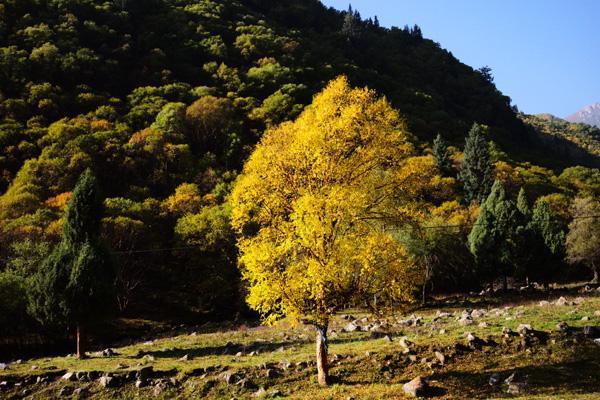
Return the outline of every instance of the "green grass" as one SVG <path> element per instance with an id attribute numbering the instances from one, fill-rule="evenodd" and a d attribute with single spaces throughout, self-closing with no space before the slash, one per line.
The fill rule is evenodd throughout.
<path id="1" fill-rule="evenodd" d="M 313 329 L 308 326 L 291 327 L 285 322 L 274 328 L 256 327 L 193 335 L 182 335 L 114 349 L 118 354 L 112 357 L 93 356 L 85 360 L 77 360 L 71 357 L 41 358 L 10 365 L 10 369 L 0 372 L 0 381 L 21 382 L 52 371 L 94 371 L 123 374 L 150 365 L 167 379 L 177 378 L 176 385 L 155 396 L 152 387 L 136 389 L 131 381 L 118 389 L 103 389 L 95 382 L 88 383 L 55 381 L 42 385 L 26 385 L 36 398 L 54 398 L 62 387 L 86 387 L 90 398 L 102 399 L 115 398 L 249 398 L 260 387 L 279 391 L 281 397 L 296 399 L 404 399 L 402 384 L 419 375 L 428 376 L 433 387 L 432 397 L 462 399 L 515 397 L 506 393 L 506 386 L 492 387 L 488 385 L 490 374 L 499 372 L 507 376 L 516 370 L 529 374 L 530 383 L 521 399 L 585 399 L 600 398 L 600 347 L 584 337 L 551 333 L 546 344 L 537 344 L 529 348 L 521 347 L 519 337 L 504 341 L 501 334 L 503 326 L 514 330 L 522 323 L 531 324 L 534 329 L 550 333 L 560 321 L 567 322 L 571 326 L 600 325 L 600 317 L 593 315 L 600 307 L 600 297 L 586 297 L 581 304 L 570 306 L 538 306 L 538 300 L 491 304 L 481 302 L 476 307 L 487 311 L 470 326 L 460 326 L 455 319 L 465 308 L 454 305 L 413 311 L 424 320 L 421 326 L 393 326 L 389 331 L 394 340 L 374 339 L 366 332 L 341 333 L 341 329 L 347 322 L 338 317 L 333 321 L 330 350 L 333 384 L 324 390 L 316 385 L 315 367 L 310 364 L 314 357 Z M 472 332 L 482 338 L 492 338 L 498 345 L 456 354 L 443 366 L 430 367 L 422 362 L 409 362 L 398 342 L 399 336 L 405 336 L 414 343 L 418 359 L 433 360 L 436 349 L 452 356 L 454 343 L 465 343 L 466 332 Z M 254 384 L 254 389 L 225 384 L 221 376 L 225 371 L 241 374 Z M 21 398 L 23 387 L 0 391 L 0 396 Z M 280 362 L 310 363 L 283 371 L 277 368 Z M 437 309 L 453 313 L 453 317 L 433 322 Z M 265 365 L 280 372 L 277 377 L 267 378 Z M 356 310 L 346 311 L 358 318 L 367 315 Z M 408 316 L 396 315 L 386 319 L 392 321 Z M 197 371 L 201 368 L 209 368 L 207 374 Z M 584 316 L 591 318 L 586 323 L 580 319 Z M 178 360 L 188 354 L 189 361 Z M 486 322 L 488 327 L 479 327 L 480 322 Z M 244 355 L 236 358 L 237 351 L 242 351 Z M 570 295 L 570 301 L 578 295 Z M 253 350 L 259 354 L 249 355 Z"/>

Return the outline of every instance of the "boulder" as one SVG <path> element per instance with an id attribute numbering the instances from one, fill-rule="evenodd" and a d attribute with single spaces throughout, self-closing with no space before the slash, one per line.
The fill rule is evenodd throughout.
<path id="1" fill-rule="evenodd" d="M 78 378 L 76 378 L 76 374 L 73 372 L 67 372 L 60 378 L 63 380 L 70 381 L 74 381 Z"/>
<path id="2" fill-rule="evenodd" d="M 571 304 L 566 298 L 561 296 L 558 300 L 556 300 L 555 304 L 559 306 L 562 306 L 571 305 Z"/>
<path id="3" fill-rule="evenodd" d="M 438 351 L 435 351 L 434 354 L 437 359 L 440 363 L 442 365 L 444 365 L 446 360 L 446 356 L 442 353 Z"/>
<path id="4" fill-rule="evenodd" d="M 359 327 L 355 322 L 351 322 L 345 326 L 342 330 L 344 332 L 354 332 L 361 329 Z"/>
<path id="5" fill-rule="evenodd" d="M 167 389 L 167 384 L 164 382 L 158 382 L 154 387 L 152 390 L 154 396 L 158 396 L 162 394 L 163 391 Z"/>
<path id="6" fill-rule="evenodd" d="M 115 378 L 107 375 L 100 377 L 99 381 L 98 381 L 100 385 L 104 388 L 108 388 L 115 387 L 117 386 L 117 382 Z"/>
<path id="7" fill-rule="evenodd" d="M 420 397 L 425 395 L 428 388 L 428 385 L 425 379 L 419 376 L 408 382 L 403 385 L 403 389 L 406 394 L 416 397 Z"/>
<path id="8" fill-rule="evenodd" d="M 524 390 L 528 384 L 528 376 L 518 372 L 512 374 L 507 378 L 503 381 L 508 385 L 507 393 L 515 395 L 516 394 L 522 394 Z"/>
<path id="9" fill-rule="evenodd" d="M 517 332 L 521 335 L 526 335 L 532 332 L 533 330 L 530 324 L 520 324 L 517 329 Z"/>
<path id="10" fill-rule="evenodd" d="M 503 380 L 502 375 L 498 373 L 495 373 L 491 375 L 488 382 L 490 386 L 495 386 L 499 385 L 502 381 Z"/>
<path id="11" fill-rule="evenodd" d="M 102 351 L 102 356 L 105 357 L 111 357 L 117 354 L 110 348 L 108 348 Z"/>
<path id="12" fill-rule="evenodd" d="M 463 316 L 459 319 L 458 323 L 462 326 L 465 326 L 472 325 L 474 322 L 471 316 Z"/>
<path id="13" fill-rule="evenodd" d="M 550 302 L 545 300 L 543 300 L 539 302 L 538 305 L 542 307 L 547 306 L 551 305 L 550 304 Z"/>
<path id="14" fill-rule="evenodd" d="M 598 345 L 599 347 L 600 345 L 600 338 L 598 339 L 594 339 L 594 343 Z"/>
<path id="15" fill-rule="evenodd" d="M 189 360 L 189 358 L 190 358 L 188 354 L 185 354 L 185 355 L 178 359 L 178 361 L 184 362 Z"/>

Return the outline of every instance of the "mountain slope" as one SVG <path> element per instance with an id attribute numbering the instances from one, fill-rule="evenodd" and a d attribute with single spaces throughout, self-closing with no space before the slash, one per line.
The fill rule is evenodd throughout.
<path id="1" fill-rule="evenodd" d="M 585 107 L 573 114 L 567 117 L 566 120 L 570 122 L 577 123 L 581 123 L 595 126 L 600 128 L 600 103 L 596 103 Z"/>
<path id="2" fill-rule="evenodd" d="M 0 5 L 0 271 L 9 265 L 28 265 L 28 273 L 35 269 L 46 247 L 58 240 L 63 213 L 77 176 L 88 167 L 93 168 L 107 197 L 103 233 L 121 267 L 119 305 L 124 312 L 150 312 L 153 318 L 170 318 L 180 313 L 229 314 L 239 307 L 234 240 L 228 225 L 227 194 L 245 160 L 266 127 L 295 117 L 328 80 L 345 73 L 354 85 L 367 85 L 387 96 L 406 118 L 411 131 L 425 144 L 438 133 L 459 147 L 474 121 L 488 125 L 491 137 L 512 160 L 562 167 L 582 163 L 576 154 L 563 155 L 532 132 L 514 113 L 509 98 L 498 91 L 489 75 L 463 64 L 440 45 L 423 37 L 419 27 L 382 29 L 375 22 L 324 7 L 318 0 L 126 0 L 99 2 L 94 0 L 9 0 Z"/>

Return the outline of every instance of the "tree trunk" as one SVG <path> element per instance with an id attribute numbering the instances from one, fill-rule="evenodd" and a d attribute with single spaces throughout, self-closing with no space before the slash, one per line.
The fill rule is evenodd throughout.
<path id="1" fill-rule="evenodd" d="M 600 279 L 599 274 L 599 268 L 593 264 L 592 263 L 593 277 L 591 283 L 595 284 L 599 283 Z"/>
<path id="2" fill-rule="evenodd" d="M 507 276 L 505 275 L 503 275 L 503 290 L 505 294 L 508 290 L 508 285 Z"/>
<path id="3" fill-rule="evenodd" d="M 76 332 L 76 336 L 77 348 L 76 355 L 77 359 L 81 359 L 85 358 L 84 341 L 83 333 L 83 329 L 81 325 L 77 323 Z"/>
<path id="4" fill-rule="evenodd" d="M 328 367 L 328 351 L 327 328 L 327 324 L 324 326 L 316 326 L 316 353 L 318 376 L 318 381 L 319 385 L 324 387 L 328 386 L 329 382 Z"/>

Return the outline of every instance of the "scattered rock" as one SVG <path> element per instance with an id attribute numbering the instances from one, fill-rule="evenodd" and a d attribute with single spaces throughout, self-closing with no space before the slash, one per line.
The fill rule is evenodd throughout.
<path id="1" fill-rule="evenodd" d="M 600 310 L 596 310 L 594 313 L 595 318 L 596 317 L 600 317 Z"/>
<path id="2" fill-rule="evenodd" d="M 189 360 L 189 356 L 190 355 L 186 354 L 185 355 L 178 359 L 178 361 L 187 361 Z"/>
<path id="3" fill-rule="evenodd" d="M 116 368 L 117 370 L 121 369 L 125 369 L 130 368 L 127 365 L 120 363 L 118 364 L 117 364 Z"/>
<path id="4" fill-rule="evenodd" d="M 75 373 L 73 372 L 66 372 L 61 378 L 62 380 L 71 381 L 75 381 L 76 379 Z"/>
<path id="5" fill-rule="evenodd" d="M 523 336 L 528 334 L 532 332 L 533 330 L 530 324 L 520 324 L 517 329 L 517 332 L 521 335 Z"/>
<path id="6" fill-rule="evenodd" d="M 71 388 L 67 386 L 68 387 L 62 387 L 57 393 L 59 397 L 68 396 L 72 394 L 72 392 Z"/>
<path id="7" fill-rule="evenodd" d="M 474 322 L 471 316 L 462 316 L 458 321 L 461 326 L 465 326 L 472 325 Z"/>
<path id="8" fill-rule="evenodd" d="M 516 372 L 512 374 L 507 378 L 503 381 L 508 385 L 507 393 L 512 394 L 521 394 L 528 385 L 528 377 L 529 376 Z"/>
<path id="9" fill-rule="evenodd" d="M 102 356 L 107 357 L 112 357 L 117 354 L 110 348 L 108 348 L 102 351 Z"/>
<path id="10" fill-rule="evenodd" d="M 159 396 L 167 387 L 166 383 L 162 382 L 160 382 L 156 384 L 153 389 L 153 395 L 155 396 Z"/>
<path id="11" fill-rule="evenodd" d="M 419 397 L 424 395 L 428 387 L 427 383 L 424 378 L 419 376 L 410 381 L 403 385 L 404 392 L 410 395 L 415 397 Z"/>
<path id="12" fill-rule="evenodd" d="M 550 304 L 550 302 L 545 300 L 543 300 L 539 302 L 538 305 L 542 307 L 547 306 L 551 305 Z"/>
<path id="13" fill-rule="evenodd" d="M 9 369 L 9 365 L 5 363 L 0 363 L 0 371 L 7 370 Z"/>
<path id="14" fill-rule="evenodd" d="M 152 376 L 154 371 L 152 366 L 146 366 L 137 371 L 136 372 L 136 379 L 144 381 L 149 380 Z"/>
<path id="15" fill-rule="evenodd" d="M 145 380 L 137 379 L 135 383 L 136 388 L 141 388 L 147 386 L 147 381 Z"/>
<path id="16" fill-rule="evenodd" d="M 598 339 L 594 339 L 594 343 L 598 345 L 599 347 L 600 345 L 600 338 Z"/>
<path id="17" fill-rule="evenodd" d="M 275 370 L 271 369 L 267 369 L 266 372 L 266 376 L 268 379 L 272 379 L 276 378 L 279 374 Z"/>
<path id="18" fill-rule="evenodd" d="M 435 351 L 434 354 L 437 359 L 440 363 L 442 365 L 444 365 L 446 360 L 446 356 L 442 353 L 438 351 Z"/>
<path id="19" fill-rule="evenodd" d="M 562 306 L 571 305 L 571 304 L 566 298 L 561 296 L 558 300 L 556 300 L 555 304 L 559 306 Z"/>
<path id="20" fill-rule="evenodd" d="M 484 322 L 481 322 L 478 326 L 481 328 L 487 328 L 489 326 L 487 322 L 483 321 Z"/>
<path id="21" fill-rule="evenodd" d="M 360 329 L 358 325 L 355 324 L 355 322 L 351 322 L 345 326 L 342 330 L 344 332 L 352 332 L 356 331 Z"/>
<path id="22" fill-rule="evenodd" d="M 84 388 L 77 388 L 75 389 L 74 389 L 72 394 L 76 397 L 80 397 L 84 396 L 87 392 L 88 391 Z"/>
<path id="23" fill-rule="evenodd" d="M 99 382 L 100 386 L 107 388 L 115 387 L 117 386 L 116 383 L 117 383 L 115 378 L 110 376 L 105 375 L 105 376 L 100 377 Z"/>
<path id="24" fill-rule="evenodd" d="M 581 321 L 586 322 L 590 320 L 589 316 L 585 316 L 581 318 Z"/>
<path id="25" fill-rule="evenodd" d="M 502 375 L 498 373 L 495 373 L 491 375 L 489 379 L 489 385 L 491 386 L 495 386 L 499 385 L 502 381 L 503 380 Z"/>

